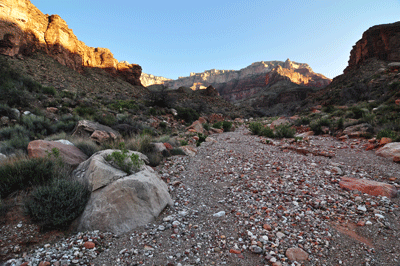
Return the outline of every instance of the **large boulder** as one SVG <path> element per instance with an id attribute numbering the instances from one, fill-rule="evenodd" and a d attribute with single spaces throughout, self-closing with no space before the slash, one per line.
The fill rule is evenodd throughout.
<path id="1" fill-rule="evenodd" d="M 35 140 L 30 142 L 27 149 L 29 157 L 34 158 L 43 158 L 48 156 L 53 153 L 53 149 L 57 149 L 59 152 L 59 156 L 63 162 L 74 167 L 78 166 L 81 163 L 88 159 L 88 156 L 76 147 L 75 146 L 66 144 L 56 141 Z"/>
<path id="2" fill-rule="evenodd" d="M 167 205 L 173 206 L 172 200 L 168 192 L 168 187 L 157 175 L 152 168 L 144 164 L 140 167 L 139 172 L 130 175 L 120 169 L 110 161 L 105 158 L 115 150 L 105 150 L 96 153 L 91 158 L 79 165 L 73 174 L 77 179 L 83 182 L 88 182 L 92 189 L 92 193 L 88 203 L 83 213 L 73 224 L 73 229 L 78 231 L 93 230 L 111 231 L 117 234 L 127 232 L 139 226 L 144 225 L 154 220 Z M 127 155 L 134 153 L 138 155 L 141 160 L 147 161 L 147 157 L 141 153 L 129 151 Z"/>
<path id="3" fill-rule="evenodd" d="M 351 138 L 357 138 L 366 136 L 372 133 L 373 133 L 373 128 L 370 124 L 366 123 L 362 123 L 364 124 L 353 125 L 353 126 L 346 127 L 342 134 L 344 134 Z"/>
<path id="4" fill-rule="evenodd" d="M 187 127 L 186 130 L 188 130 L 190 132 L 200 133 L 204 133 L 204 129 L 202 124 L 201 121 L 197 120 L 198 121 L 194 121 L 191 126 Z"/>
<path id="5" fill-rule="evenodd" d="M 400 154 L 400 142 L 394 142 L 390 143 L 387 143 L 387 144 L 376 151 L 376 155 L 391 159 L 396 162 L 399 162 Z"/>
<path id="6" fill-rule="evenodd" d="M 76 126 L 72 135 L 75 136 L 86 138 L 90 138 L 98 143 L 102 143 L 109 140 L 116 140 L 122 137 L 120 133 L 107 126 L 99 124 L 99 123 L 91 121 L 86 120 L 82 120 L 78 122 L 77 126 Z"/>
<path id="7" fill-rule="evenodd" d="M 381 182 L 374 181 L 372 180 L 352 178 L 350 177 L 343 177 L 339 183 L 339 186 L 344 189 L 349 190 L 355 190 L 374 196 L 385 196 L 391 198 L 396 197 L 398 192 L 395 186 Z"/>

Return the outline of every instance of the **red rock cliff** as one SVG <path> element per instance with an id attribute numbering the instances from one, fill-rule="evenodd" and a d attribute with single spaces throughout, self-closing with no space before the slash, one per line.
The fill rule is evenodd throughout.
<path id="1" fill-rule="evenodd" d="M 142 69 L 139 65 L 120 62 L 114 58 L 110 50 L 105 48 L 95 48 L 86 46 L 83 42 L 79 41 L 72 31 L 61 17 L 57 15 L 46 16 L 28 0 L 0 0 L 0 54 L 11 56 L 20 54 L 25 55 L 29 55 L 37 51 L 43 51 L 48 54 L 60 63 L 73 69 L 78 71 L 82 71 L 84 67 L 102 68 L 111 73 L 122 77 L 127 81 L 134 85 L 141 85 L 140 78 Z"/>
<path id="2" fill-rule="evenodd" d="M 363 33 L 362 39 L 359 40 L 353 48 L 350 54 L 350 58 L 348 67 L 343 71 L 346 73 L 351 69 L 356 68 L 366 60 L 370 58 L 376 58 L 381 60 L 390 61 L 400 61 L 400 21 L 395 23 L 373 26 Z"/>

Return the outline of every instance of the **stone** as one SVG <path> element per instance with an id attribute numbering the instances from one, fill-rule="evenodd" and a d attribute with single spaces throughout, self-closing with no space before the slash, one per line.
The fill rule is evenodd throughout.
<path id="1" fill-rule="evenodd" d="M 173 148 L 173 146 L 169 143 L 165 142 L 167 143 L 163 143 L 163 144 L 167 150 L 172 150 Z"/>
<path id="2" fill-rule="evenodd" d="M 396 99 L 395 102 L 396 105 L 400 105 L 400 99 Z"/>
<path id="3" fill-rule="evenodd" d="M 290 248 L 286 250 L 286 253 L 285 253 L 289 260 L 294 261 L 301 262 L 307 260 L 309 255 L 308 254 L 307 252 L 300 248 Z"/>
<path id="4" fill-rule="evenodd" d="M 9 117 L 5 116 L 2 116 L 0 119 L 0 121 L 1 125 L 5 125 L 9 124 L 10 121 Z"/>
<path id="5" fill-rule="evenodd" d="M 392 142 L 392 139 L 390 138 L 384 137 L 380 139 L 379 144 L 379 145 L 383 145 L 382 146 Z"/>
<path id="6" fill-rule="evenodd" d="M 73 132 L 72 136 L 74 136 L 86 138 L 90 138 L 96 142 L 98 143 L 102 143 L 106 141 L 112 140 L 114 141 L 122 138 L 121 134 L 118 132 L 107 126 L 99 124 L 99 123 L 86 120 L 83 120 L 79 121 Z"/>
<path id="7" fill-rule="evenodd" d="M 217 143 L 217 142 L 214 138 L 210 137 L 207 137 L 205 141 L 208 142 Z"/>
<path id="8" fill-rule="evenodd" d="M 52 107 L 47 107 L 46 110 L 47 111 L 51 113 L 57 113 L 58 112 L 58 108 Z"/>
<path id="9" fill-rule="evenodd" d="M 203 117 L 201 117 L 197 120 L 202 124 L 206 124 L 207 122 L 207 120 Z"/>
<path id="10" fill-rule="evenodd" d="M 239 250 L 234 249 L 230 249 L 229 252 L 235 254 L 241 254 L 241 251 Z"/>
<path id="11" fill-rule="evenodd" d="M 186 130 L 194 130 L 194 132 L 200 133 L 204 133 L 204 129 L 201 122 L 198 120 L 194 122 L 193 122 L 191 126 L 187 127 Z"/>
<path id="12" fill-rule="evenodd" d="M 378 149 L 375 153 L 376 155 L 391 159 L 396 162 L 396 158 L 400 156 L 400 142 L 391 142 Z"/>
<path id="13" fill-rule="evenodd" d="M 211 127 L 210 126 L 209 133 L 210 134 L 222 134 L 224 132 L 223 129 L 218 129 Z"/>
<path id="14" fill-rule="evenodd" d="M 341 182 L 340 180 L 339 185 L 342 189 L 351 190 L 355 190 L 374 196 L 385 196 L 389 198 L 393 198 L 397 196 L 397 190 L 395 186 L 381 182 L 374 181 L 372 180 L 352 178 L 350 177 L 342 177 Z"/>
<path id="15" fill-rule="evenodd" d="M 196 148 L 192 146 L 187 145 L 185 146 L 181 146 L 180 149 L 188 156 L 192 157 L 196 155 L 197 153 L 197 148 Z"/>
<path id="16" fill-rule="evenodd" d="M 273 121 L 271 124 L 271 126 L 270 126 L 272 129 L 278 126 L 283 125 L 289 124 L 291 122 L 290 119 L 289 119 L 285 117 L 282 117 L 278 118 L 279 119 Z"/>
<path id="17" fill-rule="evenodd" d="M 55 142 L 57 142 L 67 145 L 75 146 L 73 143 L 67 140 L 62 139 L 60 140 L 55 140 Z"/>
<path id="18" fill-rule="evenodd" d="M 373 128 L 370 124 L 366 123 L 362 123 L 364 124 L 359 124 L 357 125 L 346 127 L 344 131 L 343 130 L 343 134 L 348 135 L 348 137 L 353 138 L 357 138 L 362 137 L 371 133 L 373 133 Z"/>
<path id="19" fill-rule="evenodd" d="M 88 241 L 84 243 L 84 247 L 87 249 L 93 249 L 95 247 L 95 243 L 90 241 Z"/>
<path id="20" fill-rule="evenodd" d="M 36 140 L 29 143 L 27 148 L 29 157 L 32 158 L 43 158 L 49 156 L 52 152 L 53 149 L 58 149 L 59 153 L 59 157 L 61 158 L 63 162 L 71 166 L 76 167 L 87 159 L 89 157 L 76 147 L 69 145 L 54 141 Z"/>
<path id="21" fill-rule="evenodd" d="M 89 183 L 89 184 L 93 192 L 108 185 L 115 181 L 124 177 L 128 176 L 128 173 L 124 172 L 111 162 L 106 160 L 106 157 L 112 154 L 115 150 L 108 149 L 100 151 L 94 154 L 87 160 L 83 162 L 74 170 L 73 175 L 75 177 L 79 180 L 84 180 Z M 140 160 L 148 164 L 148 158 L 143 154 L 138 152 L 132 151 L 127 152 L 128 157 L 134 154 L 138 155 Z M 141 170 L 145 170 L 145 165 L 142 165 Z"/>
<path id="22" fill-rule="evenodd" d="M 19 110 L 15 108 L 12 108 L 11 111 L 11 115 L 10 113 L 11 118 L 19 120 L 18 119 L 20 118 L 21 114 Z"/>
<path id="23" fill-rule="evenodd" d="M 6 160 L 7 160 L 7 156 L 1 153 L 0 154 L 0 163 L 1 163 Z"/>
<path id="24" fill-rule="evenodd" d="M 166 150 L 167 150 L 166 145 L 165 147 L 164 143 L 155 143 L 151 144 L 153 145 L 153 150 L 156 152 L 161 153 Z"/>
<path id="25" fill-rule="evenodd" d="M 167 186 L 150 166 L 142 165 L 140 171 L 130 175 L 114 167 L 103 159 L 114 150 L 106 150 L 95 154 L 88 160 L 82 163 L 73 173 L 76 178 L 82 182 L 86 182 L 93 187 L 91 196 L 81 216 L 73 222 L 72 228 L 77 231 L 85 231 L 98 230 L 112 232 L 116 234 L 125 233 L 139 226 L 142 226 L 154 221 L 165 207 L 173 205 Z M 139 154 L 140 159 L 144 156 Z"/>

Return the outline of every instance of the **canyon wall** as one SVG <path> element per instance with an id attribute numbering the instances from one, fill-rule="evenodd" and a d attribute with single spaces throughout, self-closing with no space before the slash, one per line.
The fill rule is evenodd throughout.
<path id="1" fill-rule="evenodd" d="M 155 76 L 151 74 L 142 73 L 140 79 L 142 85 L 146 87 L 152 85 L 157 85 L 164 84 L 167 82 L 171 81 L 173 79 L 169 79 L 161 76 Z"/>
<path id="2" fill-rule="evenodd" d="M 79 41 L 67 24 L 59 15 L 45 15 L 28 0 L 0 0 L 0 54 L 11 56 L 21 55 L 28 56 L 38 51 L 43 51 L 60 63 L 77 71 L 81 72 L 85 67 L 101 68 L 116 76 L 120 76 L 133 85 L 141 85 L 140 78 L 142 69 L 139 65 L 120 62 L 114 58 L 110 50 L 105 48 L 95 48 L 86 46 L 82 41 Z"/>
<path id="3" fill-rule="evenodd" d="M 353 47 L 350 54 L 350 58 L 348 66 L 344 71 L 346 73 L 352 69 L 356 68 L 370 58 L 375 58 L 380 60 L 400 62 L 400 22 L 395 23 L 373 26 L 363 33 L 362 37 Z"/>

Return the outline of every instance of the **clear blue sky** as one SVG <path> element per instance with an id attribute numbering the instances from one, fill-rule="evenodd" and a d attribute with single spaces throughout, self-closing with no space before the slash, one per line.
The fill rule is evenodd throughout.
<path id="1" fill-rule="evenodd" d="M 175 1 L 95 0 L 30 0 L 33 4 L 46 14 L 58 14 L 63 18 L 81 41 L 85 42 L 88 46 L 109 48 L 117 60 L 123 60 L 141 65 L 145 73 L 176 79 L 179 76 L 188 76 L 190 72 L 200 72 L 211 69 L 241 69 L 254 62 L 279 60 L 284 61 L 289 58 L 293 61 L 309 64 L 315 72 L 321 73 L 330 78 L 340 75 L 347 64 L 352 46 L 361 38 L 363 32 L 373 25 L 396 22 L 400 17 L 400 0 L 290 0 L 196 1 Z"/>

